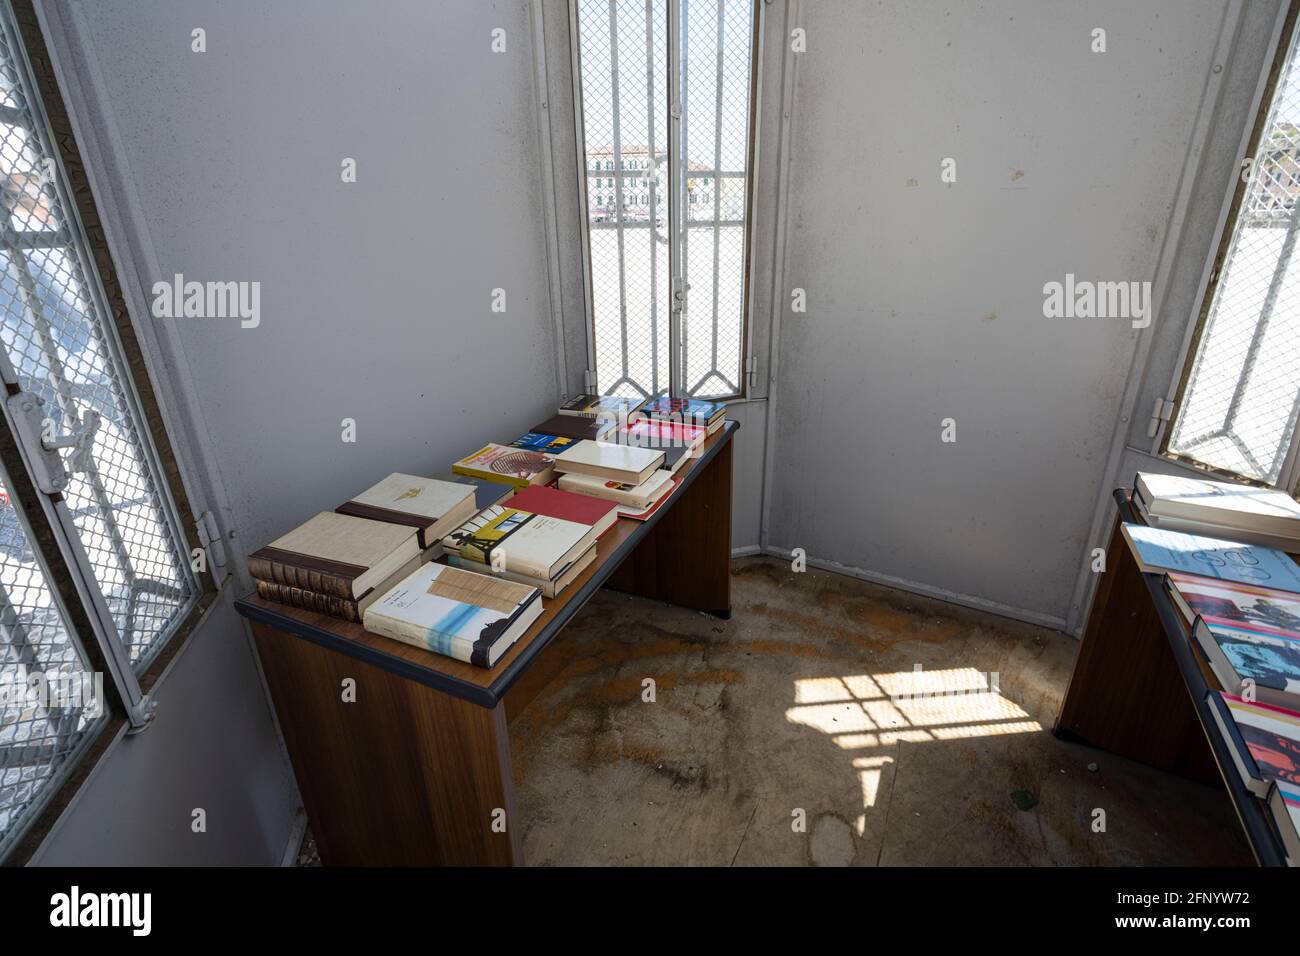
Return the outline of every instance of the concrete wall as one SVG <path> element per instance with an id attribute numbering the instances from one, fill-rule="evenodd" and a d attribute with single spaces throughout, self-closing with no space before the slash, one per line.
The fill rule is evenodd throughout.
<path id="1" fill-rule="evenodd" d="M 773 485 L 767 501 L 772 542 L 912 587 L 1051 624 L 1063 624 L 1083 556 L 1137 335 L 1126 320 L 1044 319 L 1043 284 L 1070 274 L 1093 280 L 1152 280 L 1226 5 L 1219 0 L 1167 4 L 999 2 L 876 4 L 820 1 L 800 4 L 808 51 L 795 57 L 785 287 L 807 290 L 808 313 L 782 315 Z M 1090 52 L 1092 29 L 1107 30 L 1107 53 Z M 941 160 L 957 161 L 956 183 L 940 182 Z M 956 443 L 941 442 L 941 421 L 956 420 Z"/>
<path id="2" fill-rule="evenodd" d="M 92 93 L 83 123 L 106 146 L 126 181 L 112 200 L 132 209 L 145 245 L 134 294 L 159 278 L 260 281 L 262 324 L 244 330 L 237 320 L 179 320 L 173 327 L 198 409 L 197 437 L 211 448 L 241 555 L 394 469 L 430 474 L 491 438 L 509 440 L 554 408 L 558 389 L 539 169 L 536 89 L 529 5 L 519 2 L 388 0 L 381 7 L 342 0 L 298 3 L 98 0 L 44 5 L 73 35 L 61 68 Z M 273 863 L 281 858 L 297 802 L 242 625 L 227 607 L 208 622 L 159 686 L 160 718 L 145 734 L 117 742 L 36 858 L 37 863 Z M 209 812 L 208 840 L 186 836 L 191 807 Z M 357 159 L 357 183 L 341 183 L 341 160 Z M 206 30 L 207 53 L 191 53 L 191 29 Z M 507 53 L 490 52 L 491 30 L 505 29 Z M 356 421 L 356 443 L 340 440 L 345 417 Z M 489 309 L 496 288 L 506 290 L 506 312 Z"/>

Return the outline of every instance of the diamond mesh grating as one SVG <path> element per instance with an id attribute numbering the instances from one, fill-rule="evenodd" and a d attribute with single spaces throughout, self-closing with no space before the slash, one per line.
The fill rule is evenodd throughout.
<path id="1" fill-rule="evenodd" d="M 89 666 L 66 626 L 5 487 L 0 484 L 0 856 L 4 852 L 21 825 L 38 807 L 38 802 L 93 727 L 102 719 L 103 709 Z"/>
<path id="2" fill-rule="evenodd" d="M 1300 67 L 1293 42 L 1288 60 L 1280 74 L 1250 180 L 1246 188 L 1168 446 L 1170 452 L 1271 484 L 1280 478 L 1295 431 L 1300 402 L 1300 270 L 1294 248 L 1300 235 Z"/>
<path id="3" fill-rule="evenodd" d="M 170 524 L 124 382 L 128 381 L 112 344 L 101 308 L 87 280 L 75 235 L 66 216 L 59 175 L 29 104 L 8 34 L 0 34 L 0 273 L 0 339 L 25 389 L 42 398 L 51 436 L 67 435 L 81 428 L 90 411 L 102 416 L 86 471 L 72 473 L 64 496 L 89 564 L 136 670 L 146 665 L 198 591 Z"/>
<path id="4" fill-rule="evenodd" d="M 644 396 L 666 393 L 669 383 L 670 236 L 668 226 L 668 0 L 581 0 L 578 7 L 587 208 L 597 386 L 602 393 Z M 679 256 L 689 289 L 682 318 L 683 384 L 696 396 L 720 397 L 738 394 L 743 345 L 743 318 L 747 231 L 745 226 L 753 5 L 749 0 L 678 0 L 682 5 L 682 154 L 688 158 L 680 178 L 679 207 L 685 209 Z"/>

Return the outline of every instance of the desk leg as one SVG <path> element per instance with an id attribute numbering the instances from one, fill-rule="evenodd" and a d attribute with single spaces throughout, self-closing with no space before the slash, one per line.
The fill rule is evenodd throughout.
<path id="1" fill-rule="evenodd" d="M 252 629 L 311 827 L 324 865 L 506 865 L 523 863 L 503 706 L 488 710 L 253 621 Z M 355 680 L 355 701 L 344 701 L 344 680 Z M 493 829 L 499 811 L 504 811 L 505 833 Z"/>
<path id="2" fill-rule="evenodd" d="M 607 587 L 724 617 L 730 617 L 732 447 L 735 441 L 728 441 L 678 499 L 671 502 L 647 535 L 610 578 Z"/>
<path id="3" fill-rule="evenodd" d="M 1107 552 L 1107 569 L 1096 591 L 1070 681 L 1055 728 L 1056 736 L 1080 742 L 1215 786 L 1223 784 L 1143 577 L 1116 521 Z"/>

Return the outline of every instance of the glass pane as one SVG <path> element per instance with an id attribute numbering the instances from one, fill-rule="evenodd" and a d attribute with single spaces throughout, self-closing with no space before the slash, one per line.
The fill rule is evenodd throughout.
<path id="1" fill-rule="evenodd" d="M 669 265 L 666 200 L 668 179 L 667 0 L 582 0 L 577 7 L 584 139 L 597 387 L 601 393 L 646 397 L 668 391 L 668 344 Z"/>
<path id="2" fill-rule="evenodd" d="M 681 263 L 688 290 L 681 326 L 683 357 L 683 387 L 692 396 L 720 398 L 740 394 L 744 341 L 744 317 L 747 252 L 747 195 L 751 96 L 753 16 L 752 0 L 681 0 L 682 126 L 681 181 L 684 185 L 682 208 Z"/>
<path id="3" fill-rule="evenodd" d="M 1169 444 L 1169 452 L 1271 484 L 1278 480 L 1295 431 L 1300 399 L 1300 260 L 1295 254 L 1300 222 L 1300 70 L 1293 47 L 1280 76 L 1268 120 L 1262 134 L 1253 173 L 1247 186 Z"/>
<path id="4" fill-rule="evenodd" d="M 0 857 L 22 827 L 39 810 L 42 797 L 51 792 L 76 749 L 103 718 L 103 674 L 93 674 L 52 597 L 43 569 L 37 561 L 16 511 L 9 498 L 6 485 L 0 483 Z"/>
<path id="5" fill-rule="evenodd" d="M 73 473 L 64 497 L 98 583 L 136 670 L 146 666 L 198 591 L 164 505 L 154 467 L 126 384 L 129 380 L 119 359 L 100 300 L 86 278 L 82 255 L 64 209 L 56 173 L 23 91 L 7 33 L 0 35 L 0 87 L 10 106 L 0 127 L 0 198 L 5 214 L 0 239 L 0 337 L 23 387 L 42 398 L 50 432 L 65 436 L 101 415 L 88 470 Z"/>

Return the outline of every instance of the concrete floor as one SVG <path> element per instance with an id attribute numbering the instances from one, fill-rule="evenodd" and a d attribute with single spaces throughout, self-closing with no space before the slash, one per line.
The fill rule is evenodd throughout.
<path id="1" fill-rule="evenodd" d="M 1077 644 L 1065 635 L 815 570 L 795 574 L 787 563 L 757 557 L 734 564 L 732 619 L 727 621 L 603 590 L 577 616 L 560 639 L 566 665 L 510 724 L 526 860 L 531 865 L 620 864 L 770 865 L 1232 865 L 1252 862 L 1223 792 L 1054 738 L 1049 731 L 1065 689 Z M 1105 832 L 1092 829 L 1097 809 L 1104 811 Z M 653 680 L 654 701 L 645 702 L 646 679 Z"/>

